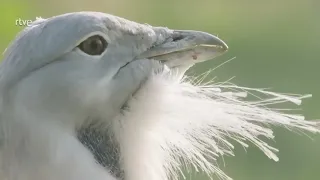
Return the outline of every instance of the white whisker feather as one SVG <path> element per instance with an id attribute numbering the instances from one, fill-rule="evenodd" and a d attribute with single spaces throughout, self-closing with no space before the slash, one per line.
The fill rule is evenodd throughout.
<path id="1" fill-rule="evenodd" d="M 302 99 L 310 97 L 310 95 L 289 95 L 272 92 L 261 89 L 247 88 L 234 85 L 224 85 L 220 83 L 213 83 L 202 86 L 198 77 L 195 84 L 189 76 L 181 79 L 172 72 L 170 73 L 154 74 L 128 103 L 129 108 L 119 115 L 119 121 L 114 121 L 117 134 L 120 141 L 123 161 L 128 180 L 135 180 L 143 174 L 145 178 L 139 180 L 163 180 L 171 178 L 176 180 L 182 172 L 182 165 L 192 166 L 209 174 L 214 173 L 220 178 L 226 180 L 232 180 L 214 163 L 217 158 L 224 155 L 233 155 L 234 147 L 230 140 L 234 140 L 247 149 L 248 145 L 246 142 L 251 142 L 256 146 L 269 158 L 278 162 L 277 149 L 268 145 L 262 138 L 273 139 L 274 135 L 269 125 L 282 126 L 289 129 L 316 133 L 320 131 L 315 122 L 305 121 L 303 116 L 287 114 L 264 106 L 286 102 L 290 102 L 300 105 Z M 268 98 L 261 98 L 255 101 L 248 101 L 243 98 L 249 93 L 266 95 Z"/>

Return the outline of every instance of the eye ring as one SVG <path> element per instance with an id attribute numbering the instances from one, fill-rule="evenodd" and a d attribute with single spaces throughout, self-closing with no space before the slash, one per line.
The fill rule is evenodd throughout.
<path id="1" fill-rule="evenodd" d="M 105 51 L 108 45 L 107 41 L 101 36 L 99 35 L 94 35 L 81 42 L 78 46 L 79 49 L 83 52 L 89 55 L 95 56 L 100 55 Z"/>

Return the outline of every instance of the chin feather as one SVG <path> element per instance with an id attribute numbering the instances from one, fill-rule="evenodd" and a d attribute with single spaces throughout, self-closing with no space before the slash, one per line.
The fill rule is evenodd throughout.
<path id="1" fill-rule="evenodd" d="M 277 149 L 268 145 L 262 138 L 274 139 L 273 132 L 269 125 L 281 126 L 291 130 L 302 131 L 316 133 L 320 132 L 315 122 L 305 121 L 303 116 L 288 114 L 277 109 L 273 109 L 268 105 L 290 102 L 300 105 L 302 99 L 311 96 L 281 94 L 260 89 L 247 88 L 225 83 L 202 83 L 200 78 L 182 77 L 172 72 L 164 72 L 153 75 L 130 100 L 127 107 L 119 116 L 113 127 L 120 144 L 122 164 L 128 180 L 161 180 L 178 179 L 182 174 L 182 167 L 190 167 L 203 171 L 209 175 L 213 173 L 223 180 L 232 180 L 215 163 L 217 158 L 226 155 L 233 155 L 233 142 L 237 142 L 247 148 L 249 142 L 256 146 L 269 158 L 278 162 Z M 247 100 L 247 94 L 258 100 Z"/>

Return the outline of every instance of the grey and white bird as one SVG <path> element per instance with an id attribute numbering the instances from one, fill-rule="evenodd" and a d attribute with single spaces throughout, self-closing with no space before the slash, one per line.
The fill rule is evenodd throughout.
<path id="1" fill-rule="evenodd" d="M 307 132 L 320 133 L 314 121 L 304 121 L 303 116 L 286 114 L 271 108 L 267 105 L 291 101 L 299 105 L 301 99 L 310 96 L 281 94 L 258 89 L 241 87 L 229 83 L 203 82 L 201 77 L 189 77 L 184 74 L 195 63 L 211 59 L 227 51 L 227 45 L 217 37 L 204 32 L 184 30 L 172 30 L 165 27 L 155 27 L 134 22 L 115 16 L 97 12 L 75 12 L 44 19 L 38 19 L 19 33 L 6 50 L 0 69 L 0 146 L 1 180 L 113 180 L 117 179 L 134 180 L 162 180 L 177 179 L 183 174 L 182 167 L 194 167 L 211 175 L 215 174 L 223 179 L 231 179 L 216 164 L 216 158 L 225 155 L 233 155 L 233 147 L 231 140 L 247 147 L 246 141 L 250 142 L 258 147 L 270 158 L 277 161 L 276 149 L 264 142 L 260 137 L 274 138 L 269 125 L 275 125 Z M 264 98 L 250 101 L 245 98 L 247 92 L 253 93 L 258 97 L 260 93 Z"/>

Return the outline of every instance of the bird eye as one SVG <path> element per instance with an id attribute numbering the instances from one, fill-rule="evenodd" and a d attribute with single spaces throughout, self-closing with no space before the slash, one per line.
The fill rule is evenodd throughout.
<path id="1" fill-rule="evenodd" d="M 78 47 L 80 50 L 89 55 L 101 55 L 105 50 L 106 49 L 108 44 L 104 38 L 98 35 L 96 35 L 88 38 L 79 44 Z"/>

